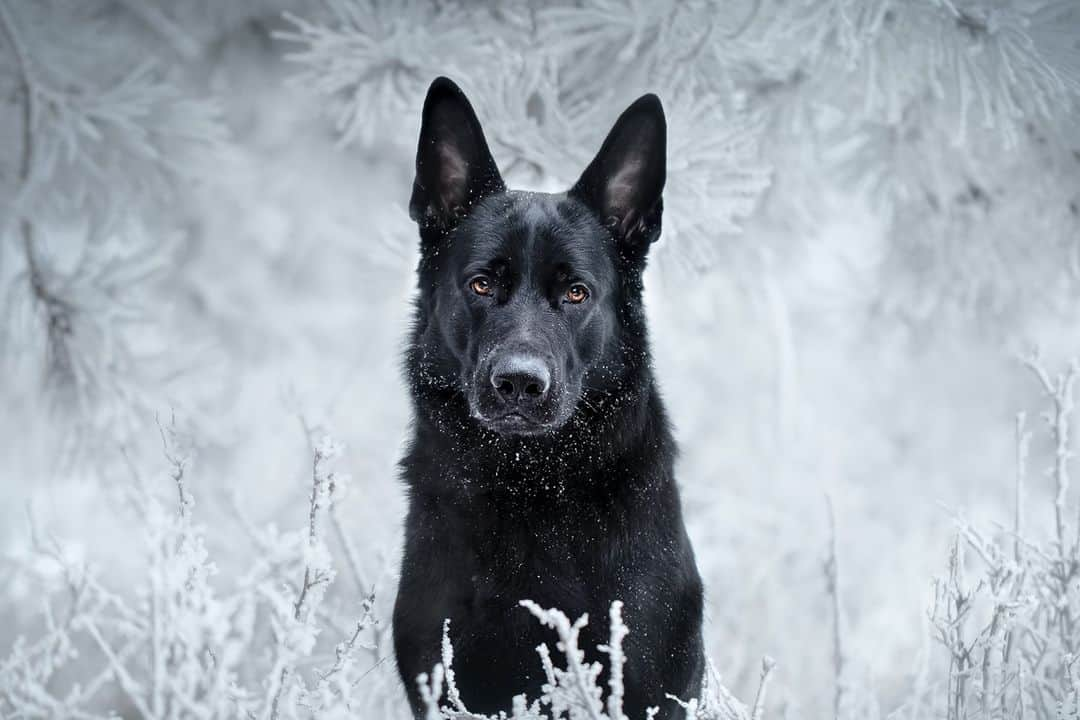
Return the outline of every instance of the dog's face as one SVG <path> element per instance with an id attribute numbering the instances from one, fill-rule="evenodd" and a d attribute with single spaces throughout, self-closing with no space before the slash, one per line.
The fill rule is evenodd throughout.
<path id="1" fill-rule="evenodd" d="M 616 334 L 618 282 L 613 240 L 590 212 L 574 200 L 564 197 L 511 192 L 482 200 L 456 228 L 445 262 L 440 263 L 435 299 L 438 311 L 435 321 L 460 364 L 458 379 L 473 418 L 499 433 L 536 434 L 547 432 L 567 422 L 579 402 L 586 374 L 596 369 Z"/>
<path id="2" fill-rule="evenodd" d="M 428 369 L 465 398 L 470 416 L 484 427 L 504 435 L 544 435 L 563 427 L 580 406 L 615 390 L 626 365 L 627 333 L 641 334 L 640 279 L 648 246 L 659 234 L 665 158 L 665 121 L 656 96 L 645 96 L 624 112 L 578 183 L 565 194 L 506 191 L 473 110 L 457 86 L 442 77 L 433 83 L 425 103 L 410 213 L 422 228 L 421 297 L 429 318 L 427 331 L 439 357 Z"/>

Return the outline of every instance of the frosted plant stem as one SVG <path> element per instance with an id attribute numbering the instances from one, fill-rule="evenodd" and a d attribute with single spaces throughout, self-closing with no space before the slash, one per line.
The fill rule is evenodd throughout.
<path id="1" fill-rule="evenodd" d="M 983 648 L 983 654 L 981 668 L 981 686 L 980 690 L 983 716 L 986 720 L 992 720 L 997 705 L 995 701 L 997 699 L 993 693 L 992 682 L 993 659 L 1000 649 L 1002 644 L 1001 639 L 1006 609 L 1003 604 L 999 603 L 995 606 L 986 642 Z M 1003 696 L 1005 691 L 1003 687 L 998 690 Z"/>
<path id="2" fill-rule="evenodd" d="M 150 708 L 146 706 L 138 683 L 130 675 L 120 659 L 108 644 L 94 623 L 86 619 L 82 624 L 83 626 L 105 656 L 110 666 L 113 670 L 119 682 L 121 688 L 132 703 L 141 716 L 150 720 L 156 717 Z"/>
<path id="3" fill-rule="evenodd" d="M 188 511 L 192 504 L 191 500 L 185 490 L 185 458 L 170 451 L 170 445 L 166 430 L 159 418 L 155 416 L 155 420 L 161 437 L 163 454 L 173 468 L 171 476 L 177 488 L 178 498 L 178 511 L 180 519 L 184 522 L 188 517 Z M 176 419 L 172 416 L 169 428 L 169 433 L 175 440 L 176 434 Z"/>
<path id="4" fill-rule="evenodd" d="M 571 624 L 568 618 L 555 608 L 545 610 L 532 601 L 523 600 L 518 603 L 527 609 L 543 624 L 556 630 L 567 665 L 567 673 L 572 678 L 574 690 L 581 708 L 590 720 L 604 720 L 602 710 L 590 695 L 586 670 L 582 663 L 581 653 L 577 645 L 580 629 L 588 624 L 588 614 L 584 614 Z"/>
<path id="5" fill-rule="evenodd" d="M 1065 525 L 1065 506 L 1070 482 L 1068 462 L 1071 457 L 1069 420 L 1074 406 L 1073 390 L 1080 367 L 1075 361 L 1071 363 L 1067 372 L 1058 376 L 1056 381 L 1052 380 L 1046 371 L 1039 363 L 1038 354 L 1033 354 L 1023 361 L 1039 381 L 1044 391 L 1053 403 L 1053 413 L 1048 419 L 1051 425 L 1055 442 L 1055 461 L 1053 473 L 1056 486 L 1055 503 L 1055 530 L 1061 556 L 1063 559 L 1067 552 L 1065 537 L 1067 531 Z"/>
<path id="6" fill-rule="evenodd" d="M 367 582 L 362 571 L 357 551 L 343 527 L 338 512 L 337 503 L 331 503 L 329 510 L 329 519 L 336 538 L 343 549 L 348 567 L 358 590 L 362 592 L 374 593 L 374 585 Z M 312 441 L 312 429 L 303 414 L 298 412 L 297 417 L 306 444 L 310 453 L 315 453 L 316 449 Z"/>
<path id="7" fill-rule="evenodd" d="M 1057 392 L 1054 397 L 1055 411 L 1054 433 L 1057 443 L 1055 453 L 1055 475 L 1057 490 L 1055 506 L 1058 536 L 1062 554 L 1066 552 L 1065 539 L 1066 530 L 1065 509 L 1070 480 L 1068 466 L 1068 462 L 1071 457 L 1070 442 L 1070 419 L 1073 408 L 1073 389 L 1077 372 L 1077 367 L 1074 362 L 1064 376 L 1059 376 Z"/>
<path id="8" fill-rule="evenodd" d="M 1015 428 L 1016 446 L 1016 471 L 1014 531 L 1014 559 L 1018 565 L 1021 560 L 1021 555 L 1024 506 L 1024 494 L 1025 490 L 1027 461 L 1031 435 L 1026 430 L 1026 413 L 1022 412 L 1016 414 Z"/>
<path id="9" fill-rule="evenodd" d="M 360 568 L 359 557 L 355 547 L 344 529 L 337 511 L 337 504 L 331 504 L 329 516 L 334 533 L 344 552 L 347 564 L 357 588 L 362 592 L 374 593 L 374 586 L 365 582 L 364 575 Z"/>
<path id="10" fill-rule="evenodd" d="M 599 648 L 609 654 L 609 693 L 607 705 L 609 720 L 624 720 L 625 716 L 623 711 L 624 691 L 624 672 L 625 656 L 622 650 L 622 643 L 628 632 L 622 620 L 622 601 L 614 601 L 609 610 L 610 627 L 610 639 L 608 645 Z"/>
<path id="11" fill-rule="evenodd" d="M 161 642 L 163 633 L 162 602 L 163 591 L 162 586 L 162 549 L 159 545 L 155 550 L 153 566 L 151 570 L 150 616 L 151 635 L 150 639 L 151 661 L 151 701 L 154 717 L 161 717 L 163 713 L 162 679 L 164 672 L 164 649 Z"/>
<path id="12" fill-rule="evenodd" d="M 761 720 L 764 713 L 768 684 L 776 664 L 774 660 L 770 657 L 765 657 L 762 661 L 762 668 L 759 685 L 753 706 L 751 716 L 751 720 Z"/>
<path id="13" fill-rule="evenodd" d="M 280 701 L 281 695 L 290 675 L 290 667 L 286 662 L 282 662 L 270 705 L 269 716 L 270 720 L 277 720 L 280 715 Z"/>
<path id="14" fill-rule="evenodd" d="M 333 486 L 333 475 L 324 474 L 321 464 L 332 457 L 322 451 L 321 446 L 314 448 L 311 470 L 312 474 L 311 493 L 309 497 L 308 538 L 309 551 L 314 551 L 321 538 L 320 511 L 324 509 L 323 500 L 328 505 L 332 504 L 330 490 Z M 312 589 L 330 581 L 328 575 L 313 564 L 310 554 L 305 564 L 303 581 L 293 606 L 293 620 L 297 622 L 305 622 L 311 611 L 319 609 L 310 607 L 309 593 Z M 269 716 L 271 720 L 275 720 L 279 717 L 281 696 L 294 670 L 293 663 L 289 659 L 293 652 L 290 648 L 287 655 L 282 658 L 277 686 L 274 690 L 270 705 Z"/>
<path id="15" fill-rule="evenodd" d="M 575 652 L 569 652 L 569 646 L 566 655 L 568 667 L 574 679 L 577 691 L 583 705 L 587 711 L 588 715 L 591 720 L 603 720 L 600 711 L 592 701 L 589 695 L 589 690 L 585 681 L 585 669 L 582 667 L 580 658 L 576 650 L 576 642 L 575 645 Z"/>
<path id="16" fill-rule="evenodd" d="M 828 554 L 825 564 L 826 587 L 831 603 L 833 634 L 834 703 L 834 718 L 840 719 L 844 696 L 844 668 L 845 662 L 841 627 L 842 615 L 839 596 L 837 550 L 835 516 L 831 497 L 826 494 L 826 499 L 829 527 L 829 541 Z"/>

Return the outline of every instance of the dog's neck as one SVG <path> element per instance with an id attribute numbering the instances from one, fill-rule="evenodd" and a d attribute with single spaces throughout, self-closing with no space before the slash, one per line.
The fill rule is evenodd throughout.
<path id="1" fill-rule="evenodd" d="M 675 453 L 674 443 L 658 393 L 648 369 L 644 368 L 618 392 L 586 395 L 568 423 L 553 434 L 535 437 L 503 436 L 483 428 L 469 416 L 460 395 L 436 397 L 422 392 L 416 407 L 416 427 L 409 452 L 403 461 L 405 477 L 414 491 L 427 491 L 439 494 L 488 493 L 528 498 L 537 493 L 572 494 L 602 490 L 602 485 L 632 486 L 639 478 L 651 482 L 670 476 Z M 413 457 L 438 458 L 442 471 L 439 478 L 420 477 L 411 471 Z"/>

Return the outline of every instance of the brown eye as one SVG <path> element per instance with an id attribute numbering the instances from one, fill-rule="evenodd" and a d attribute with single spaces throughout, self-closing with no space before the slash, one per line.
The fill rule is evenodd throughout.
<path id="1" fill-rule="evenodd" d="M 493 293 L 493 288 L 489 280 L 486 276 L 478 276 L 469 281 L 469 287 L 477 294 L 483 296 L 489 296 Z"/>
<path id="2" fill-rule="evenodd" d="M 576 304 L 583 303 L 589 296 L 588 288 L 584 285 L 579 283 L 571 286 L 567 291 L 566 296 L 566 300 L 571 303 Z"/>

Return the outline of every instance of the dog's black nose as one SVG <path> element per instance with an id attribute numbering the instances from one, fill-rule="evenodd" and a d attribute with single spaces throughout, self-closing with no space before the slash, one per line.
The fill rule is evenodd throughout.
<path id="1" fill-rule="evenodd" d="M 551 375 L 546 363 L 537 357 L 522 355 L 512 355 L 497 361 L 492 369 L 491 383 L 505 402 L 517 404 L 537 402 L 546 396 L 551 384 Z"/>

